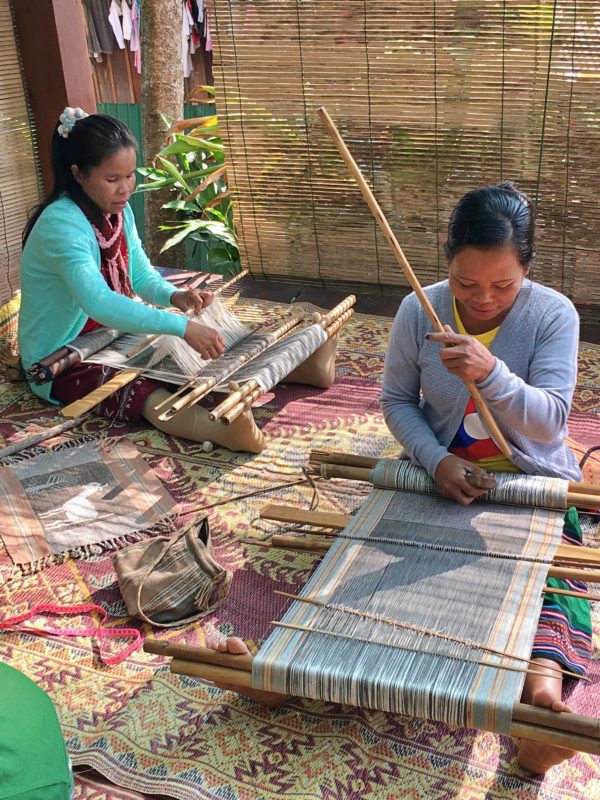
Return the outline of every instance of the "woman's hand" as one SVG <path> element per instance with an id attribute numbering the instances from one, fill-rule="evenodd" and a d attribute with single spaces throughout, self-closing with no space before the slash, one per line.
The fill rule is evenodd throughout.
<path id="1" fill-rule="evenodd" d="M 218 331 L 210 327 L 203 325 L 196 321 L 190 320 L 187 324 L 184 339 L 188 345 L 198 352 L 203 359 L 213 359 L 219 357 L 224 351 L 224 342 Z"/>
<path id="2" fill-rule="evenodd" d="M 495 358 L 483 344 L 471 336 L 458 334 L 453 331 L 450 326 L 444 325 L 445 333 L 428 333 L 426 337 L 428 341 L 438 342 L 444 345 L 439 352 L 441 361 L 448 371 L 465 381 L 479 382 L 484 380 L 490 373 L 495 365 Z"/>
<path id="3" fill-rule="evenodd" d="M 197 313 L 203 308 L 211 304 L 214 298 L 213 292 L 201 291 L 194 289 L 186 289 L 177 291 L 171 296 L 170 301 L 173 306 L 184 312 L 191 310 Z"/>
<path id="4" fill-rule="evenodd" d="M 474 468 L 473 463 L 454 455 L 450 454 L 439 463 L 435 473 L 435 481 L 442 495 L 454 499 L 460 504 L 465 506 L 471 504 L 474 499 L 487 492 L 487 488 L 476 488 L 467 481 L 466 473 Z"/>

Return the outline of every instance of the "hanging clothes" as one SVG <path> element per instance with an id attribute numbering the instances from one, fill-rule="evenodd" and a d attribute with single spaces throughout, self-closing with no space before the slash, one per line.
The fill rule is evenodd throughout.
<path id="1" fill-rule="evenodd" d="M 114 39 L 113 30 L 109 21 L 109 12 L 111 4 L 111 0 L 83 0 L 86 23 L 89 37 L 88 40 L 88 48 L 90 55 L 94 56 L 103 53 L 112 54 L 114 47 Z"/>

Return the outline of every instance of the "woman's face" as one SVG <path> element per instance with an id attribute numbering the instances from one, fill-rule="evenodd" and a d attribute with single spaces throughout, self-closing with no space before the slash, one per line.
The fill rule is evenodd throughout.
<path id="1" fill-rule="evenodd" d="M 449 262 L 449 283 L 451 291 L 456 299 L 459 313 L 465 328 L 472 333 L 484 332 L 500 325 L 510 310 L 519 292 L 524 278 L 530 269 L 521 265 L 514 249 L 510 246 L 487 248 L 465 246 Z"/>
<path id="2" fill-rule="evenodd" d="M 121 148 L 103 160 L 98 166 L 92 167 L 86 172 L 82 172 L 76 165 L 72 165 L 71 169 L 76 181 L 80 184 L 84 192 L 103 212 L 112 214 L 122 212 L 135 186 L 135 177 L 136 155 L 134 148 Z"/>

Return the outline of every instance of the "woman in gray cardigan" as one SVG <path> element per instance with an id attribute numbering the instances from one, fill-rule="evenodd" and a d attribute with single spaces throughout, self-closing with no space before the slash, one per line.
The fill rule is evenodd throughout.
<path id="1" fill-rule="evenodd" d="M 464 470 L 474 462 L 488 470 L 519 472 L 578 480 L 581 476 L 575 457 L 564 442 L 577 371 L 578 316 L 571 302 L 561 294 L 527 279 L 534 253 L 534 223 L 530 202 L 510 182 L 469 191 L 458 203 L 451 216 L 445 248 L 450 278 L 424 289 L 447 332 L 436 334 L 414 293 L 401 302 L 393 327 L 385 364 L 382 404 L 387 426 L 411 459 L 429 472 L 444 495 L 466 506 L 483 491 L 468 484 Z M 558 663 L 571 671 L 585 675 L 591 655 L 591 622 L 588 602 L 581 599 L 546 593 L 532 657 L 539 672 Z M 547 669 L 544 677 L 528 674 L 523 691 L 523 701 L 560 711 L 569 710 L 562 700 L 562 680 Z M 542 772 L 571 756 L 572 751 L 522 740 L 519 748 L 518 761 L 533 772 Z M 474 381 L 512 449 L 510 460 L 503 455 L 482 424 L 464 381 Z M 566 513 L 564 538 L 572 542 L 582 541 L 575 509 Z M 584 589 L 580 583 L 549 580 L 550 585 Z"/>

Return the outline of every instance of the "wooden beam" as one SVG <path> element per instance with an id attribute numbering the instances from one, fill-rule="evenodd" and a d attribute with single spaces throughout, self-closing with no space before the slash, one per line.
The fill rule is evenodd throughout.
<path id="1" fill-rule="evenodd" d="M 53 183 L 51 151 L 51 141 L 53 132 L 58 123 L 58 118 L 65 106 L 79 106 L 89 113 L 94 113 L 96 109 L 95 93 L 87 48 L 82 3 L 78 0 L 13 0 L 12 4 L 19 50 L 23 66 L 24 82 L 35 123 L 41 169 L 46 192 L 51 190 Z"/>

